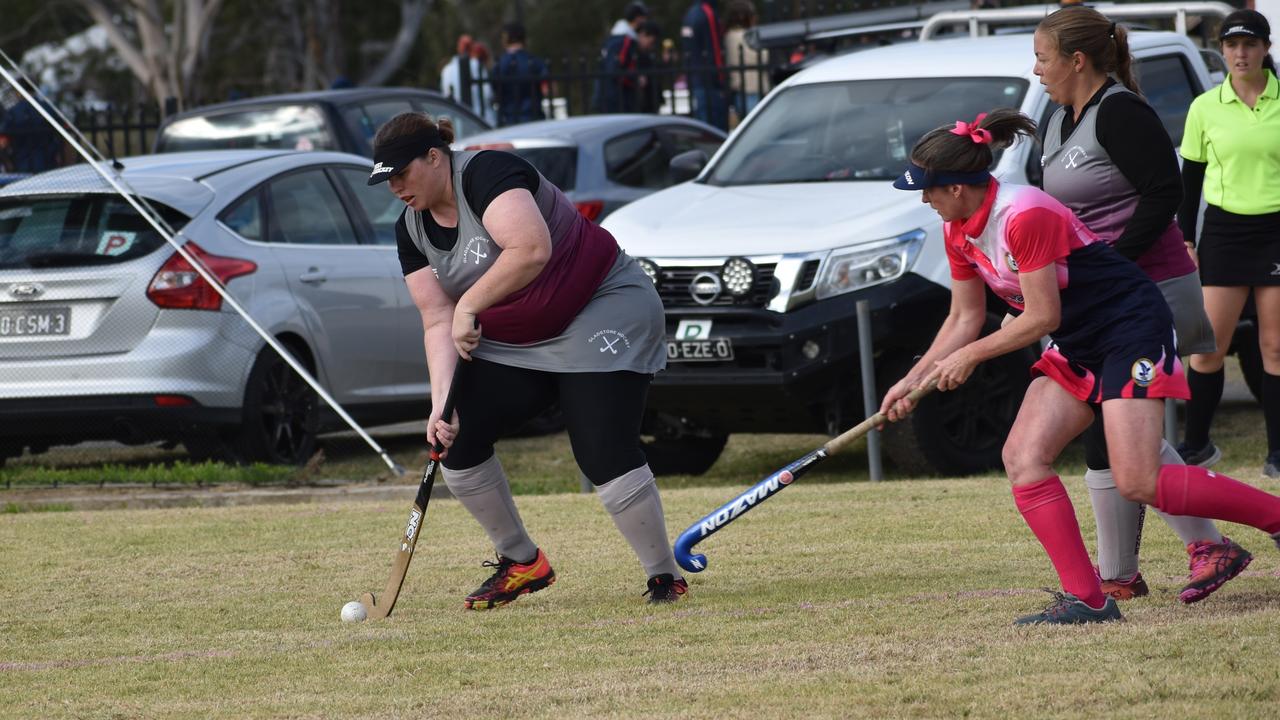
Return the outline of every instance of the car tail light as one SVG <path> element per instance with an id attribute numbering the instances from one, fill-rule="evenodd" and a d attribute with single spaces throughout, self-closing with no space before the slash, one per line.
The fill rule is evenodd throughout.
<path id="1" fill-rule="evenodd" d="M 180 395 L 157 395 L 153 398 L 156 405 L 160 407 L 182 407 L 196 405 L 195 400 L 189 397 Z"/>
<path id="2" fill-rule="evenodd" d="M 514 144 L 507 142 L 502 142 L 498 143 L 486 143 L 469 145 L 465 147 L 465 151 L 498 150 L 514 150 L 515 148 Z"/>
<path id="3" fill-rule="evenodd" d="M 579 201 L 574 203 L 579 212 L 589 220 L 596 221 L 600 216 L 603 210 L 604 205 L 603 201 L 595 200 L 590 201 Z"/>
<path id="4" fill-rule="evenodd" d="M 210 284 L 203 279 L 183 256 L 175 252 L 155 274 L 146 292 L 148 298 L 159 307 L 172 309 L 217 310 L 221 308 L 222 298 Z M 255 272 L 257 268 L 256 263 L 245 259 L 225 257 L 209 254 L 193 242 L 188 242 L 184 247 L 189 253 L 200 260 L 210 272 L 225 285 L 230 279 Z"/>

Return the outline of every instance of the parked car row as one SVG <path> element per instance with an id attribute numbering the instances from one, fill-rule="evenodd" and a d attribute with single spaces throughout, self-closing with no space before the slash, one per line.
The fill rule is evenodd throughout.
<path id="1" fill-rule="evenodd" d="M 311 389 L 135 210 L 91 168 L 81 165 L 39 174 L 0 189 L 0 459 L 90 440 L 183 443 L 195 458 L 300 463 L 315 451 L 318 434 L 339 426 Z M 419 314 L 401 278 L 393 227 L 404 207 L 384 186 L 368 187 L 370 138 L 381 122 L 406 109 L 440 113 L 430 92 L 395 98 L 376 91 L 344 91 L 222 105 L 174 117 L 162 129 L 157 155 L 121 159 L 115 170 L 176 230 L 188 250 L 201 258 L 243 307 L 317 377 L 329 393 L 360 423 L 375 424 L 424 418 L 430 408 Z M 573 194 L 585 215 L 595 219 L 636 197 L 671 184 L 666 165 L 671 155 L 692 147 L 713 153 L 725 135 L 699 122 L 655 116 L 621 116 L 536 125 L 534 148 L 518 137 L 474 135 L 482 144 L 518 151 Z M 477 120 L 462 120 L 459 131 L 482 129 Z"/>

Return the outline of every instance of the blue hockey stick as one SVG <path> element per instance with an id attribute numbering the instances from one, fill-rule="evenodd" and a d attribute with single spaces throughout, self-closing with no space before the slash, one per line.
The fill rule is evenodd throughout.
<path id="1" fill-rule="evenodd" d="M 788 486 L 813 467 L 874 428 L 887 422 L 887 418 L 878 412 L 859 424 L 813 451 L 760 481 L 746 491 L 689 527 L 677 539 L 673 548 L 676 561 L 685 571 L 700 572 L 707 567 L 706 555 L 691 553 L 695 545 Z M 935 381 L 931 380 L 908 394 L 907 399 L 914 405 L 935 388 Z"/>

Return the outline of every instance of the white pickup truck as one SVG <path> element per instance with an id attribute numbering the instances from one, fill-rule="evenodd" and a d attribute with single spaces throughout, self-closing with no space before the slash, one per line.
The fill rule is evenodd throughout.
<path id="1" fill-rule="evenodd" d="M 940 219 L 917 195 L 891 189 L 915 141 L 927 130 L 998 107 L 1016 107 L 1043 124 L 1054 108 L 1033 72 L 1032 35 L 1024 33 L 898 44 L 832 58 L 794 76 L 773 91 L 709 160 L 692 153 L 673 159 L 672 167 L 697 178 L 648 196 L 612 214 L 604 224 L 653 277 L 666 307 L 669 364 L 651 388 L 646 426 L 650 462 L 659 473 L 702 473 L 716 460 L 729 433 L 838 432 L 862 418 L 855 302 L 869 300 L 878 394 L 897 379 L 930 342 L 949 307 L 949 272 L 942 245 Z M 890 459 L 902 471 L 959 474 L 999 467 L 1001 446 L 1020 403 L 1036 347 L 986 363 L 960 391 L 932 395 L 907 422 L 889 426 L 883 442 Z M 1213 84 L 1201 52 L 1181 33 L 1136 31 L 1129 36 L 1142 89 L 1177 146 L 1191 99 Z M 1038 183 L 1041 171 L 1039 146 L 1025 140 L 997 155 L 993 173 L 1007 182 Z M 993 302 L 990 324 L 994 328 L 1004 309 Z"/>

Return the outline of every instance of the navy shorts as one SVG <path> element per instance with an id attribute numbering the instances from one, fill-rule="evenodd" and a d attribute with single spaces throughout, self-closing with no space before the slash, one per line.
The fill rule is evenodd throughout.
<path id="1" fill-rule="evenodd" d="M 1184 370 L 1176 351 L 1174 331 L 1170 326 L 1164 338 L 1127 340 L 1123 349 L 1102 353 L 1099 358 L 1082 362 L 1074 359 L 1052 342 L 1032 368 L 1032 377 L 1047 376 L 1077 398 L 1088 403 L 1100 403 L 1106 400 L 1125 398 L 1166 398 L 1189 399 L 1190 393 Z"/>

